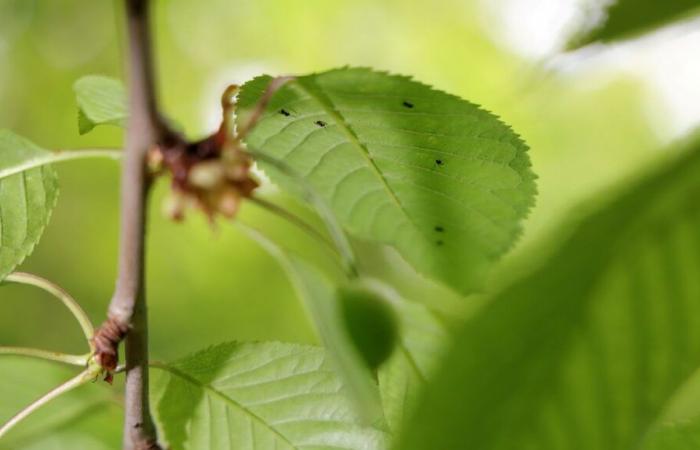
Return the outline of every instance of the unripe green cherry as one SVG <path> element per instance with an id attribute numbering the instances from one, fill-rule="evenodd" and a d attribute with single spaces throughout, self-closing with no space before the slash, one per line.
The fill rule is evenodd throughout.
<path id="1" fill-rule="evenodd" d="M 390 357 L 398 338 L 398 329 L 396 313 L 388 301 L 377 291 L 360 282 L 340 287 L 337 291 L 342 321 L 354 346 L 370 368 L 375 369 Z"/>

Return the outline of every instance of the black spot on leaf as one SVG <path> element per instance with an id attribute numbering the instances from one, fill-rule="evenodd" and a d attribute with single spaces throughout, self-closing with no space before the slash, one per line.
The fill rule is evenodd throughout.
<path id="1" fill-rule="evenodd" d="M 444 228 L 442 226 L 438 225 L 434 227 L 434 230 L 437 232 L 444 232 Z"/>
<path id="2" fill-rule="evenodd" d="M 282 114 L 282 115 L 287 117 L 291 115 L 288 111 L 284 109 L 280 109 L 279 113 Z"/>
<path id="3" fill-rule="evenodd" d="M 409 108 L 413 108 L 414 106 L 414 104 L 410 102 L 406 101 L 404 101 L 403 104 L 404 107 Z"/>
<path id="4" fill-rule="evenodd" d="M 438 166 L 442 166 L 444 164 L 443 160 L 439 159 L 435 160 L 435 162 Z"/>
<path id="5" fill-rule="evenodd" d="M 315 122 L 316 125 L 320 127 L 326 127 L 327 125 L 327 123 L 321 120 L 319 120 Z"/>

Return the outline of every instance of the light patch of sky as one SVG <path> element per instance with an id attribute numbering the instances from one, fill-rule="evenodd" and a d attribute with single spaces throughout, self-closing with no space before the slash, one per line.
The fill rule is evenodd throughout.
<path id="1" fill-rule="evenodd" d="M 637 39 L 610 45 L 594 45 L 575 52 L 559 53 L 573 31 L 590 26 L 601 18 L 600 6 L 604 3 L 599 0 L 481 0 L 480 5 L 486 29 L 491 33 L 493 39 L 527 59 L 542 62 L 548 67 L 564 76 L 575 78 L 614 72 L 629 74 L 643 80 L 649 88 L 646 102 L 650 121 L 661 138 L 668 141 L 682 136 L 700 125 L 700 66 L 700 19 L 691 20 L 664 28 Z"/>

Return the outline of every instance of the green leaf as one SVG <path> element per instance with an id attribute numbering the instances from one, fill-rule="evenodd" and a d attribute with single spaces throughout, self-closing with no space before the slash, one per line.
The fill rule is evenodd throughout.
<path id="1" fill-rule="evenodd" d="M 392 245 L 419 271 L 462 292 L 476 289 L 493 262 L 511 246 L 520 231 L 520 224 L 533 202 L 535 187 L 526 146 L 513 131 L 491 114 L 466 101 L 403 77 L 357 68 L 347 68 L 296 78 L 287 82 L 275 93 L 260 120 L 245 139 L 249 147 L 284 161 L 304 177 L 325 198 L 348 231 L 358 237 Z M 262 76 L 245 84 L 239 96 L 239 126 L 245 126 L 271 80 L 270 76 Z M 275 181 L 288 187 L 289 180 L 261 161 L 262 166 Z"/>
<path id="2" fill-rule="evenodd" d="M 686 423 L 681 423 L 666 425 L 652 432 L 646 440 L 643 450 L 695 450 L 700 448 L 700 417 L 694 420 Z"/>
<path id="3" fill-rule="evenodd" d="M 158 418 L 166 439 L 173 449 L 212 449 L 265 450 L 274 448 L 295 449 L 358 449 L 368 450 L 385 448 L 385 435 L 380 431 L 362 425 L 350 406 L 343 383 L 329 366 L 324 350 L 316 347 L 277 343 L 256 343 L 252 344 L 228 343 L 205 350 L 172 364 L 155 366 L 163 375 L 156 383 L 158 403 Z"/>
<path id="4" fill-rule="evenodd" d="M 289 277 L 312 320 L 323 345 L 327 350 L 330 359 L 347 388 L 353 405 L 360 414 L 366 423 L 379 423 L 383 421 L 383 413 L 378 390 L 372 374 L 362 360 L 345 329 L 342 318 L 334 280 L 293 252 L 284 249 L 253 228 L 241 227 L 279 262 Z"/>
<path id="5" fill-rule="evenodd" d="M 127 116 L 126 93 L 121 81 L 113 78 L 97 75 L 89 75 L 81 78 L 75 82 L 73 87 L 78 105 L 78 122 L 80 134 L 86 134 L 98 125 L 108 125 L 125 126 Z"/>
<path id="6" fill-rule="evenodd" d="M 382 401 L 386 418 L 392 431 L 397 435 L 405 417 L 410 416 L 417 406 L 420 394 L 433 373 L 442 356 L 444 349 L 449 342 L 447 331 L 443 323 L 430 311 L 424 305 L 404 300 L 395 295 L 393 303 L 398 314 L 401 330 L 399 343 L 391 358 L 379 369 L 378 377 Z"/>
<path id="7" fill-rule="evenodd" d="M 376 369 L 390 357 L 395 348 L 398 336 L 398 328 L 396 314 L 387 297 L 361 279 L 340 286 L 336 291 L 336 296 L 340 304 L 343 327 L 349 335 L 351 341 L 366 363 L 372 370 Z"/>
<path id="8" fill-rule="evenodd" d="M 37 243 L 48 221 L 58 195 L 57 176 L 52 167 L 45 165 L 51 161 L 52 153 L 40 148 L 31 142 L 7 130 L 0 130 L 0 281 L 6 276 L 30 254 Z"/>
<path id="9" fill-rule="evenodd" d="M 672 163 L 626 190 L 618 199 L 581 222 L 569 239 L 533 273 L 508 287 L 462 328 L 450 353 L 427 390 L 425 398 L 403 437 L 402 450 L 469 448 L 484 450 L 519 449 L 593 450 L 638 448 L 660 417 L 667 402 L 700 366 L 700 161 L 700 145 L 696 145 Z"/>
<path id="10" fill-rule="evenodd" d="M 599 26 L 575 37 L 569 45 L 571 50 L 596 41 L 610 42 L 631 37 L 688 16 L 700 10 L 700 6 L 697 0 L 618 0 L 610 5 L 607 10 L 607 17 Z"/>

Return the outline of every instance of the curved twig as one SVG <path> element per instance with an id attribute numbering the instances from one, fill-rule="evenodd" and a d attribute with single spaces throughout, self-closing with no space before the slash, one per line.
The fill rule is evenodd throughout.
<path id="1" fill-rule="evenodd" d="M 8 420 L 0 429 L 0 439 L 15 426 L 34 412 L 52 400 L 93 379 L 95 375 L 88 369 L 53 389 L 36 400 Z"/>
<path id="2" fill-rule="evenodd" d="M 59 286 L 39 276 L 27 273 L 19 272 L 14 272 L 6 277 L 3 281 L 35 286 L 51 294 L 57 298 L 64 304 L 79 323 L 92 351 L 93 349 L 91 341 L 94 334 L 94 329 L 90 319 L 74 298 Z"/>
<path id="3" fill-rule="evenodd" d="M 357 264 L 353 249 L 342 227 L 326 202 L 304 178 L 285 162 L 269 155 L 252 149 L 247 149 L 246 152 L 250 154 L 252 158 L 272 166 L 283 174 L 295 181 L 302 190 L 305 198 L 315 209 L 325 224 L 342 260 L 344 268 L 349 277 L 354 278 L 358 276 Z"/>
<path id="4" fill-rule="evenodd" d="M 338 250 L 334 245 L 334 243 L 330 241 L 314 227 L 302 218 L 281 206 L 258 196 L 253 196 L 247 199 L 271 213 L 276 215 L 286 220 L 307 234 L 314 239 L 320 242 L 336 256 L 341 256 Z"/>

